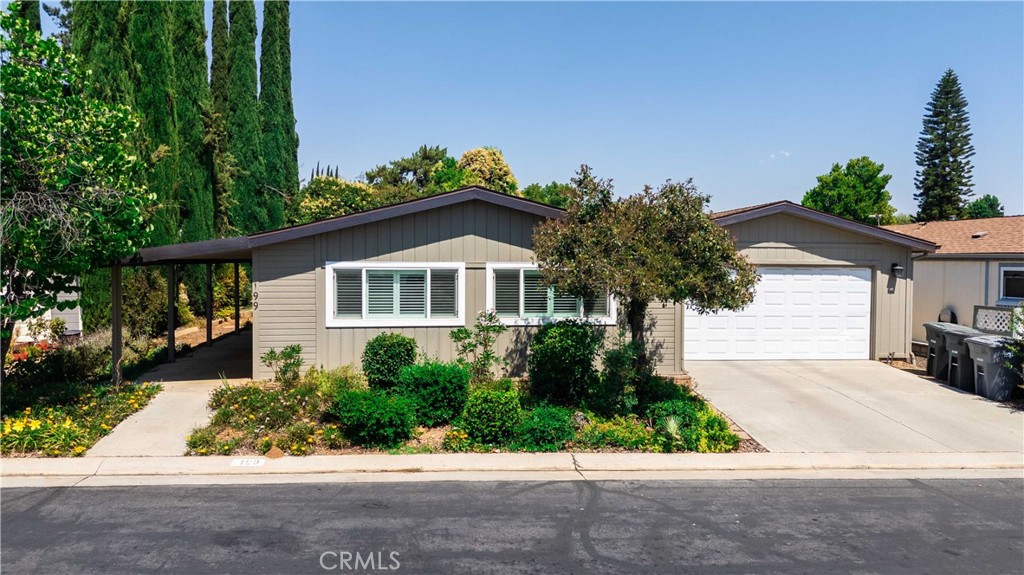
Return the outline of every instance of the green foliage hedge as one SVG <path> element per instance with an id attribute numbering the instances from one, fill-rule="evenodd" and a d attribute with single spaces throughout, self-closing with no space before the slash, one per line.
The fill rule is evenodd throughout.
<path id="1" fill-rule="evenodd" d="M 369 386 L 374 389 L 389 389 L 397 382 L 403 368 L 414 364 L 416 359 L 417 347 L 415 340 L 397 333 L 384 333 L 373 338 L 366 344 L 362 357 L 362 365 L 363 371 L 367 378 Z"/>
<path id="2" fill-rule="evenodd" d="M 516 449 L 527 451 L 548 452 L 561 450 L 567 442 L 574 438 L 576 431 L 571 411 L 565 408 L 556 406 L 540 406 L 529 412 L 516 429 L 514 445 Z"/>
<path id="3" fill-rule="evenodd" d="M 470 374 L 467 368 L 457 363 L 428 362 L 403 368 L 398 379 L 396 391 L 417 403 L 417 419 L 422 425 L 431 426 L 446 424 L 462 412 L 468 398 Z"/>
<path id="4" fill-rule="evenodd" d="M 648 418 L 661 437 L 663 449 L 667 451 L 720 452 L 733 451 L 739 444 L 739 437 L 731 431 L 727 421 L 713 411 L 707 403 L 695 396 L 687 400 L 675 400 L 656 403 L 647 410 Z"/>
<path id="5" fill-rule="evenodd" d="M 522 419 L 522 411 L 519 395 L 515 390 L 505 391 L 478 388 L 471 391 L 461 418 L 461 427 L 468 435 L 471 442 L 486 444 L 503 444 L 511 438 Z"/>
<path id="6" fill-rule="evenodd" d="M 601 341 L 601 334 L 589 323 L 582 320 L 572 319 L 542 325 L 529 346 L 528 367 L 531 396 L 536 400 L 564 406 L 581 406 L 596 378 L 593 360 Z"/>
<path id="7" fill-rule="evenodd" d="M 574 444 L 580 447 L 593 449 L 610 448 L 617 448 L 631 450 L 660 451 L 660 446 L 654 431 L 645 426 L 644 422 L 633 416 L 617 417 L 603 421 L 594 421 L 584 425 L 574 440 Z"/>
<path id="8" fill-rule="evenodd" d="M 366 446 L 390 448 L 396 447 L 412 437 L 415 424 L 416 407 L 414 402 L 407 398 L 374 390 L 366 391 L 349 391 L 339 394 L 331 410 L 338 418 L 344 429 L 346 436 L 355 443 Z"/>

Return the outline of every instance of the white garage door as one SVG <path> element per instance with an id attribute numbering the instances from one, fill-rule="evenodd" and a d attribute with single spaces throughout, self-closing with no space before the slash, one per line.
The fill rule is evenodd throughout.
<path id="1" fill-rule="evenodd" d="M 869 349 L 871 306 L 871 270 L 866 268 L 787 267 L 760 267 L 761 280 L 758 285 L 754 302 L 743 311 L 701 316 L 687 308 L 684 326 L 684 358 L 689 360 L 838 359 L 868 359 Z"/>

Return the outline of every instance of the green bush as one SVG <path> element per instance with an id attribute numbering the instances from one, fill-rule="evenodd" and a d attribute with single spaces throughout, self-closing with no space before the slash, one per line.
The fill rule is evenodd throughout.
<path id="1" fill-rule="evenodd" d="M 415 421 L 415 404 L 407 398 L 396 395 L 388 395 L 378 390 L 342 392 L 336 399 L 331 411 L 336 415 L 344 428 L 346 437 L 355 443 L 362 445 L 390 448 L 395 447 L 412 437 Z"/>
<path id="2" fill-rule="evenodd" d="M 528 359 L 528 369 L 531 395 L 535 400 L 565 406 L 578 406 L 582 404 L 595 380 L 596 373 L 593 364 L 595 354 L 601 341 L 601 334 L 589 323 L 575 318 L 545 325 L 540 328 L 530 344 Z"/>
<path id="3" fill-rule="evenodd" d="M 417 405 L 417 418 L 422 425 L 431 426 L 446 424 L 462 412 L 468 398 L 470 375 L 468 369 L 457 363 L 426 362 L 421 364 L 404 367 L 398 379 L 397 389 L 399 393 L 413 400 Z"/>
<path id="4" fill-rule="evenodd" d="M 637 403 L 635 409 L 636 413 L 645 415 L 651 406 L 664 401 L 685 400 L 691 396 L 688 389 L 668 379 L 652 373 L 639 374 L 635 382 L 635 390 Z"/>
<path id="5" fill-rule="evenodd" d="M 502 444 L 512 437 L 522 418 L 522 411 L 518 393 L 514 391 L 503 391 L 478 388 L 471 391 L 461 418 L 461 427 L 468 435 L 471 442 L 490 444 Z"/>
<path id="6" fill-rule="evenodd" d="M 298 343 L 284 347 L 280 353 L 272 348 L 261 356 L 261 362 L 266 366 L 271 368 L 274 373 L 274 381 L 284 384 L 293 384 L 299 380 L 301 367 L 304 361 L 301 356 L 302 348 Z"/>
<path id="7" fill-rule="evenodd" d="M 587 403 L 588 408 L 605 417 L 623 416 L 633 412 L 638 402 L 636 390 L 640 377 L 635 367 L 635 361 L 640 351 L 639 344 L 625 340 L 624 335 L 620 333 L 618 342 L 604 351 L 602 371 Z"/>
<path id="8" fill-rule="evenodd" d="M 456 328 L 449 333 L 450 338 L 455 344 L 460 360 L 468 366 L 471 374 L 471 381 L 475 386 L 491 380 L 494 368 L 505 370 L 508 366 L 508 360 L 495 352 L 494 347 L 498 337 L 508 329 L 494 310 L 484 310 L 479 313 L 472 330 L 465 327 Z"/>
<path id="9" fill-rule="evenodd" d="M 387 389 L 393 386 L 397 381 L 402 369 L 415 363 L 417 350 L 416 341 L 412 338 L 394 333 L 385 333 L 375 337 L 366 344 L 362 357 L 362 368 L 370 387 L 374 389 Z"/>
<path id="10" fill-rule="evenodd" d="M 339 367 L 327 370 L 322 368 L 311 367 L 304 376 L 303 381 L 315 387 L 324 397 L 335 398 L 340 392 L 367 388 L 365 377 L 352 366 L 344 365 Z"/>
<path id="11" fill-rule="evenodd" d="M 192 433 L 186 438 L 187 453 L 195 455 L 206 455 L 216 453 L 216 448 L 217 440 L 215 431 L 208 427 L 194 429 Z"/>
<path id="12" fill-rule="evenodd" d="M 642 421 L 632 415 L 627 417 L 615 417 L 609 420 L 591 422 L 583 426 L 573 442 L 577 447 L 594 449 L 607 448 L 618 448 L 631 450 L 660 451 L 660 447 L 657 436 L 654 431 L 646 427 Z"/>
<path id="13" fill-rule="evenodd" d="M 293 455 L 307 455 L 315 450 L 315 444 L 317 437 L 316 429 L 312 425 L 302 422 L 297 422 L 287 427 L 284 434 L 278 441 L 278 446 L 284 451 Z"/>
<path id="14" fill-rule="evenodd" d="M 563 448 L 568 441 L 572 440 L 576 432 L 571 411 L 565 408 L 554 406 L 540 406 L 529 412 L 516 429 L 514 447 L 519 450 L 541 452 L 557 451 Z"/>
<path id="15" fill-rule="evenodd" d="M 648 410 L 648 418 L 660 434 L 664 451 L 725 452 L 734 450 L 739 445 L 739 438 L 729 428 L 728 422 L 716 413 L 702 400 L 694 396 L 687 400 L 674 400 L 653 404 Z"/>

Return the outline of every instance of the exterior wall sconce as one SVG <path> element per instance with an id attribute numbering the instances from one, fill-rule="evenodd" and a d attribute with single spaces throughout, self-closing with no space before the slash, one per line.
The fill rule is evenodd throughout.
<path id="1" fill-rule="evenodd" d="M 906 272 L 905 268 L 901 266 L 897 263 L 893 263 L 891 266 L 891 271 L 894 276 L 899 279 L 902 279 L 906 277 Z"/>

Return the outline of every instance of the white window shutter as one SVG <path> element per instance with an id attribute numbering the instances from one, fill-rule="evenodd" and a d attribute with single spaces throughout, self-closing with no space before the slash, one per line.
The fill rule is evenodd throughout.
<path id="1" fill-rule="evenodd" d="M 494 271 L 494 286 L 495 292 L 494 297 L 495 309 L 498 315 L 502 317 L 518 317 L 520 313 L 520 270 L 516 269 L 498 269 Z"/>
<path id="2" fill-rule="evenodd" d="M 392 316 L 396 313 L 395 304 L 395 275 L 393 271 L 366 270 L 367 294 L 367 310 L 368 316 Z"/>
<path id="3" fill-rule="evenodd" d="M 449 270 L 432 270 L 430 280 L 430 294 L 431 318 L 458 317 L 457 300 L 457 270 Z"/>
<path id="4" fill-rule="evenodd" d="M 335 271 L 335 317 L 342 318 L 359 318 L 362 314 L 362 271 L 358 269 L 340 269 Z"/>

